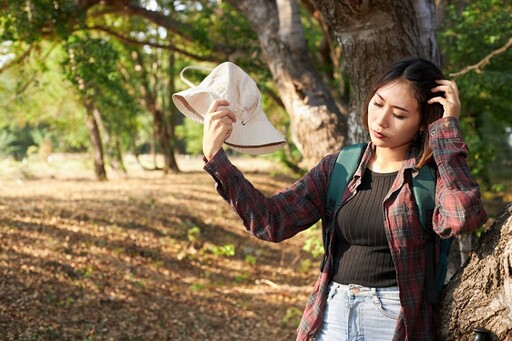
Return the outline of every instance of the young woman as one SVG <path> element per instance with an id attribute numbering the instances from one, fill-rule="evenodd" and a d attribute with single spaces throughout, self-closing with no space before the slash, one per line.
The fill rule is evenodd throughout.
<path id="1" fill-rule="evenodd" d="M 308 301 L 298 331 L 297 340 L 431 340 L 435 338 L 432 328 L 432 308 L 427 300 L 425 281 L 427 231 L 421 226 L 412 192 L 412 179 L 420 168 L 429 163 L 436 167 L 436 206 L 432 218 L 433 230 L 443 238 L 474 230 L 486 220 L 486 214 L 481 204 L 478 184 L 471 178 L 466 160 L 468 148 L 462 140 L 458 122 L 460 104 L 457 86 L 454 82 L 445 79 L 440 70 L 430 62 L 416 57 L 395 62 L 380 79 L 370 93 L 362 115 L 363 125 L 369 132 L 371 139 L 362 157 L 360 164 L 342 197 L 342 206 L 336 210 L 331 218 L 326 213 L 326 193 L 331 173 L 338 153 L 327 156 L 315 167 L 290 187 L 268 197 L 256 189 L 230 162 L 220 146 L 230 133 L 235 116 L 226 106 L 230 104 L 221 100 L 214 101 L 205 116 L 203 148 L 206 162 L 204 168 L 216 180 L 218 193 L 229 203 L 241 218 L 247 230 L 262 240 L 278 242 L 291 237 L 322 219 L 323 233 L 332 225 L 334 233 L 326 237 L 330 241 L 324 265 Z"/>

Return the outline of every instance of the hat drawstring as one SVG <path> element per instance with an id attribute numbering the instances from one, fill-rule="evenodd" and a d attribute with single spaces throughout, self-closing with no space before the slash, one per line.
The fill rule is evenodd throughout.
<path id="1" fill-rule="evenodd" d="M 197 86 L 189 80 L 183 75 L 186 70 L 193 69 L 205 71 L 212 71 L 212 68 L 208 67 L 195 65 L 190 65 L 192 66 L 188 66 L 184 67 L 180 73 L 180 79 L 191 88 Z"/>
<path id="2" fill-rule="evenodd" d="M 233 108 L 232 110 L 235 114 L 235 116 L 241 120 L 240 124 L 245 125 L 255 117 L 258 113 L 258 111 L 255 111 L 252 115 L 247 118 L 246 118 L 248 111 L 244 108 Z"/>

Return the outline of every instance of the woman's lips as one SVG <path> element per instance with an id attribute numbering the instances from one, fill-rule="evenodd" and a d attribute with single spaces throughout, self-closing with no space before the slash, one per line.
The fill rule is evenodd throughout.
<path id="1" fill-rule="evenodd" d="M 372 131 L 374 136 L 377 138 L 381 139 L 385 137 L 385 135 L 381 133 L 374 130 Z"/>

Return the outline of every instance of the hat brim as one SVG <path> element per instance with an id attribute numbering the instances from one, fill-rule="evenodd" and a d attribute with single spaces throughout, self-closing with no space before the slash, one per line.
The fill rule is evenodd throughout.
<path id="1" fill-rule="evenodd" d="M 276 130 L 268 119 L 266 119 L 266 115 L 259 115 L 260 120 L 252 120 L 244 124 L 239 120 L 233 124 L 233 129 L 229 138 L 225 140 L 225 144 L 235 151 L 251 154 L 261 154 L 274 152 L 282 147 L 286 142 L 283 136 Z"/>
<path id="2" fill-rule="evenodd" d="M 178 110 L 184 114 L 184 115 L 193 120 L 200 123 L 204 123 L 204 116 L 213 101 L 221 98 L 207 89 L 198 86 L 193 88 L 187 89 L 179 92 L 172 95 L 172 99 Z"/>

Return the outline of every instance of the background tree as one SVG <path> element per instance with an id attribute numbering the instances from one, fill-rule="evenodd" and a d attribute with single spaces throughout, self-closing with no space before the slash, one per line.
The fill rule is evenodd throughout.
<path id="1" fill-rule="evenodd" d="M 129 136 L 134 130 L 133 119 L 140 109 L 124 85 L 122 75 L 119 71 L 119 53 L 107 40 L 73 35 L 68 40 L 66 46 L 69 58 L 63 62 L 69 79 L 76 87 L 78 91 L 86 109 L 87 126 L 90 132 L 91 142 L 93 149 L 95 173 L 98 180 L 105 180 L 107 176 L 104 164 L 103 139 L 107 138 L 113 156 L 123 168 L 121 145 L 117 136 L 123 132 Z"/>
<path id="2" fill-rule="evenodd" d="M 172 147 L 172 143 L 175 139 L 174 127 L 171 124 L 173 112 L 167 109 L 170 90 L 174 85 L 174 77 L 169 78 L 169 72 L 174 66 L 169 62 L 168 53 L 155 49 L 150 53 L 144 52 L 139 49 L 134 47 L 131 52 L 139 81 L 139 85 L 138 89 L 140 101 L 152 115 L 153 122 L 152 126 L 154 141 L 158 140 L 160 145 L 160 151 L 164 158 L 164 165 L 162 169 L 166 173 L 170 171 L 177 172 L 179 169 L 175 157 L 175 151 Z M 155 169 L 160 169 L 156 164 L 155 162 Z M 153 153 L 156 153 L 156 149 L 152 148 Z M 162 73 L 165 77 L 162 81 Z"/>

